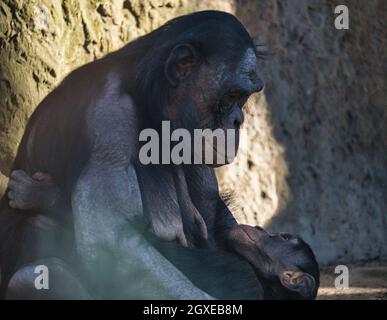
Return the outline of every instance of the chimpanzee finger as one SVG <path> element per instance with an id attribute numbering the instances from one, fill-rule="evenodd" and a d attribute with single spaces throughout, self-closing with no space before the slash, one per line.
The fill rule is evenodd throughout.
<path id="1" fill-rule="evenodd" d="M 17 181 L 29 180 L 31 179 L 27 173 L 25 171 L 21 170 L 15 170 L 11 172 L 11 178 Z"/>
<path id="2" fill-rule="evenodd" d="M 192 202 L 188 201 L 187 204 L 188 207 L 185 211 L 185 213 L 191 223 L 195 224 L 198 229 L 198 230 L 203 238 L 206 239 L 208 238 L 208 233 L 206 224 L 204 220 L 199 212 Z"/>
<path id="3" fill-rule="evenodd" d="M 197 211 L 195 215 L 194 214 L 194 219 L 195 223 L 204 239 L 207 239 L 208 237 L 208 233 L 206 224 L 204 220 L 198 211 Z"/>
<path id="4" fill-rule="evenodd" d="M 12 200 L 9 201 L 9 206 L 12 208 L 16 208 L 16 202 Z"/>
<path id="5" fill-rule="evenodd" d="M 52 180 L 50 175 L 46 173 L 38 171 L 39 172 L 35 172 L 32 176 L 32 179 L 39 181 L 44 181 L 51 182 Z"/>
<path id="6" fill-rule="evenodd" d="M 10 199 L 14 199 L 15 197 L 15 192 L 11 191 L 9 191 L 8 194 L 8 198 Z"/>
<path id="7" fill-rule="evenodd" d="M 188 247 L 188 243 L 186 238 L 184 232 L 182 232 L 176 235 L 176 240 L 184 247 Z"/>

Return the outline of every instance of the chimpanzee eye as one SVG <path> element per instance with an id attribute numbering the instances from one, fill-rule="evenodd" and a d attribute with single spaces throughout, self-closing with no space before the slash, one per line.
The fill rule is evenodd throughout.
<path id="1" fill-rule="evenodd" d="M 246 101 L 249 95 L 248 92 L 247 92 L 243 90 L 231 90 L 227 95 L 227 99 L 234 101 L 234 102 L 239 101 Z"/>
<path id="2" fill-rule="evenodd" d="M 226 99 L 222 99 L 224 100 L 219 101 L 217 108 L 218 112 L 222 113 L 220 114 L 225 114 L 229 112 L 231 109 L 233 105 L 234 104 L 230 103 L 231 102 L 226 100 Z"/>

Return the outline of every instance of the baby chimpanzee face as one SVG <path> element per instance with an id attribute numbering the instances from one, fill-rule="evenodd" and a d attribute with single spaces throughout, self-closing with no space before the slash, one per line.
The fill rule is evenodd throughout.
<path id="1" fill-rule="evenodd" d="M 271 280 L 278 279 L 283 287 L 291 291 L 299 294 L 305 298 L 315 298 L 319 284 L 319 268 L 312 250 L 306 242 L 299 236 L 286 233 L 271 234 L 260 227 L 254 227 L 246 225 L 239 225 L 232 229 L 229 236 L 230 241 L 229 244 L 236 252 L 246 258 L 255 268 L 257 272 L 265 278 Z"/>
<path id="2" fill-rule="evenodd" d="M 315 260 L 314 254 L 309 246 L 302 238 L 297 235 L 286 233 L 269 233 L 260 227 L 242 226 L 241 227 L 254 242 L 257 248 L 267 254 L 272 260 L 277 261 L 286 266 L 296 266 L 307 265 L 314 262 Z"/>

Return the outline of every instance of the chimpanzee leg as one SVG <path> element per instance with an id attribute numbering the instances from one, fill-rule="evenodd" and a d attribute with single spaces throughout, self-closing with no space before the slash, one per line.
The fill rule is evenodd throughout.
<path id="1" fill-rule="evenodd" d="M 21 268 L 14 274 L 9 282 L 6 294 L 6 299 L 30 300 L 59 300 L 63 299 L 80 300 L 92 299 L 70 267 L 63 261 L 57 258 L 46 258 L 27 265 Z M 44 277 L 47 275 L 46 280 Z"/>

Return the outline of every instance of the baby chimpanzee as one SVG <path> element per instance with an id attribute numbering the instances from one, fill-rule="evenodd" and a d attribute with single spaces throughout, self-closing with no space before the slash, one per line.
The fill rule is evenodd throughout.
<path id="1" fill-rule="evenodd" d="M 228 241 L 229 247 L 248 261 L 254 268 L 261 281 L 263 288 L 265 299 L 313 299 L 316 297 L 319 285 L 319 267 L 313 252 L 307 243 L 298 236 L 286 233 L 270 234 L 260 227 L 254 227 L 246 225 L 238 225 L 229 232 Z"/>
<path id="2" fill-rule="evenodd" d="M 216 298 L 223 299 L 312 299 L 316 297 L 319 284 L 319 268 L 311 249 L 300 237 L 285 233 L 271 234 L 259 227 L 253 227 L 245 225 L 237 225 L 226 232 L 226 242 L 228 251 L 212 249 L 187 248 L 175 243 L 161 240 L 149 233 L 143 234 L 160 252 L 180 270 L 198 287 Z M 18 170 L 11 173 L 9 197 L 11 207 L 26 210 L 39 211 L 40 215 L 32 217 L 33 223 L 44 230 L 55 228 L 55 221 L 58 217 L 62 203 L 60 190 L 51 179 L 49 175 L 39 172 L 30 177 L 24 171 Z M 7 297 L 12 298 L 19 298 L 18 289 L 29 286 L 23 283 L 31 280 L 18 276 L 11 280 Z"/>

